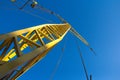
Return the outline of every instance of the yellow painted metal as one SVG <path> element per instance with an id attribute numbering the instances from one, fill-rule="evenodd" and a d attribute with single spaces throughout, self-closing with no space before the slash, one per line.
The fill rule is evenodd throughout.
<path id="1" fill-rule="evenodd" d="M 50 27 L 50 26 L 56 26 L 56 25 L 58 26 L 57 24 L 52 24 L 52 25 L 50 24 L 41 25 L 36 27 L 32 27 L 27 29 L 23 29 L 23 30 L 16 31 L 11 33 L 12 33 L 6 34 L 7 37 L 8 35 L 13 36 L 13 35 L 10 35 L 10 34 L 14 34 L 15 36 L 17 34 L 20 35 L 27 32 L 28 30 L 30 32 L 36 30 L 36 29 L 41 29 L 44 28 L 46 26 L 48 28 L 48 26 Z M 9 60 L 9 58 L 11 58 L 14 57 L 16 55 L 16 53 L 12 51 L 14 51 L 14 49 L 13 49 L 8 53 L 8 55 L 5 56 L 3 59 L 3 61 L 8 61 Z M 21 50 L 23 50 L 29 46 L 27 44 L 25 44 L 22 47 L 20 47 Z M 59 29 L 58 30 L 61 29 L 62 26 L 64 29 L 65 27 L 63 27 L 65 24 L 61 24 L 59 25 Z M 59 33 L 62 33 L 63 31 L 59 31 Z M 54 34 L 55 35 L 55 33 L 52 32 L 51 34 Z M 18 42 L 21 43 L 22 41 Z M 26 37 L 29 37 L 26 35 Z M 44 37 L 47 37 L 47 36 L 44 36 Z M 68 26 L 69 24 L 67 24 Z M 4 37 L 5 39 L 6 37 Z M 1 36 L 0 37 L 1 38 Z M 51 29 L 52 29 L 52 28 Z M 53 30 L 52 30 L 53 31 Z M 19 33 L 19 34 L 18 34 Z M 29 33 L 28 33 L 29 34 Z M 33 35 L 34 35 L 34 34 Z"/>
<path id="2" fill-rule="evenodd" d="M 62 40 L 66 33 L 70 30 L 71 26 L 67 23 L 63 24 L 46 24 L 25 29 L 13 32 L 3 35 L 0 36 L 1 46 L 0 44 L 0 49 L 2 50 L 7 46 L 7 42 L 8 42 L 12 41 L 10 47 L 7 48 L 7 53 L 4 53 L 4 56 L 1 57 L 0 64 L 0 79 L 7 79 L 11 78 L 12 79 L 10 80 L 14 80 L 31 67 L 37 62 L 43 58 L 56 44 Z M 29 52 L 24 51 L 26 50 L 29 51 Z M 10 76 L 10 75 L 14 75 L 11 77 Z M 19 68 L 17 67 L 21 68 L 18 70 L 17 70 Z"/>

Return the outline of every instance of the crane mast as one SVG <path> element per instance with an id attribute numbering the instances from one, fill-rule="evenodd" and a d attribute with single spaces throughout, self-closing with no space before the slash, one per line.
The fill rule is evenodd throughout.
<path id="1" fill-rule="evenodd" d="M 67 23 L 63 24 L 47 24 L 36 26 L 29 28 L 21 30 L 20 30 L 6 34 L 0 36 L 0 40 L 1 42 L 0 46 L 0 50 L 2 50 L 1 54 L 0 55 L 0 79 L 4 80 L 5 79 L 15 80 L 18 77 L 23 73 L 26 71 L 37 62 L 43 58 L 56 44 L 62 40 L 66 33 L 70 30 L 71 26 Z M 28 49 L 27 50 L 27 51 L 24 50 Z"/>

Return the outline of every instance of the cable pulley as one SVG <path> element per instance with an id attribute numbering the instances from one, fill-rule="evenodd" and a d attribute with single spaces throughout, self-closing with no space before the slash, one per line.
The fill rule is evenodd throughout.
<path id="1" fill-rule="evenodd" d="M 32 9 L 33 8 L 39 3 L 37 1 L 33 1 L 31 5 Z"/>

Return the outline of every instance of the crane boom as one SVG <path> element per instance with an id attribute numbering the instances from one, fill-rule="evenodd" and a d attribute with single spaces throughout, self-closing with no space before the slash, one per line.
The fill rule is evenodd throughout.
<path id="1" fill-rule="evenodd" d="M 0 35 L 0 49 L 2 52 L 0 54 L 0 79 L 7 79 L 14 80 L 26 71 L 37 62 L 43 58 L 48 52 L 50 50 L 59 42 L 62 40 L 66 33 L 70 30 L 71 26 L 67 23 L 63 24 L 46 24 L 33 27 L 21 30 L 20 30 L 6 34 L 2 35 Z M 12 74 L 12 78 L 11 76 Z"/>
<path id="2" fill-rule="evenodd" d="M 69 31 L 75 35 L 78 38 L 87 46 L 94 52 L 87 41 L 72 27 L 71 26 L 67 21 L 58 14 L 37 4 L 38 3 L 34 0 L 33 0 L 31 6 L 32 8 L 36 8 L 40 10 L 42 10 L 57 17 L 61 22 L 61 24 L 45 24 L 37 26 L 36 26 L 29 28 L 20 30 L 5 34 L 1 35 L 0 36 L 0 80 L 14 80 L 17 78 L 29 69 L 36 63 L 46 56 L 48 52 L 58 43 L 62 40 L 67 33 Z M 25 8 L 24 7 L 32 0 L 27 0 L 21 8 L 17 7 L 21 10 Z M 12 2 L 16 2 L 16 0 L 12 0 Z"/>

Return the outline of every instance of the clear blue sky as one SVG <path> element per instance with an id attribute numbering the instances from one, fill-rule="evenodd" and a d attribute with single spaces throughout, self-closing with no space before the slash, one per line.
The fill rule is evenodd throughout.
<path id="1" fill-rule="evenodd" d="M 84 45 L 79 40 L 79 44 L 81 45 L 81 50 L 82 50 L 88 72 L 88 73 L 93 75 L 93 80 L 120 80 L 120 75 L 119 77 L 120 71 L 120 0 L 38 0 L 40 4 L 58 13 L 64 18 L 89 42 L 96 52 L 98 56 L 94 56 L 90 50 Z M 59 57 L 61 52 L 62 52 L 61 49 L 65 43 L 66 41 L 66 46 L 62 60 L 60 65 L 55 75 L 53 80 L 86 80 L 85 76 L 81 62 L 77 48 L 76 42 L 76 38 L 72 35 L 69 32 L 64 39 L 64 40 L 60 42 L 57 46 L 54 47 L 44 59 L 39 62 L 27 72 L 18 79 L 19 80 L 49 80 L 51 74 Z M 1 34 L 21 29 L 45 23 L 49 23 L 45 21 L 44 21 L 37 17 L 30 15 L 19 10 L 12 5 L 9 0 L 1 0 L 0 3 L 0 27 L 1 25 L 0 34 Z M 45 16 L 43 12 L 39 11 L 33 13 L 42 16 L 49 19 L 56 20 L 55 17 L 45 13 Z"/>

